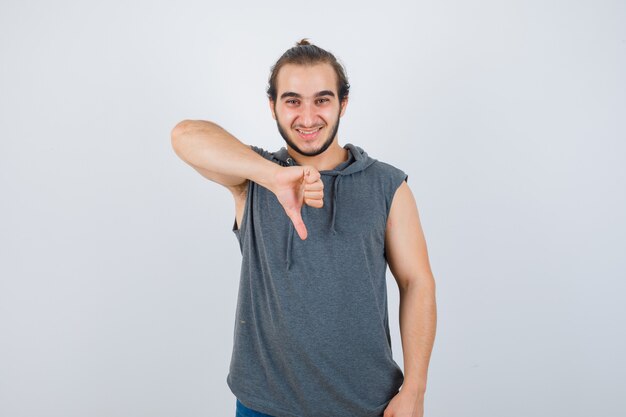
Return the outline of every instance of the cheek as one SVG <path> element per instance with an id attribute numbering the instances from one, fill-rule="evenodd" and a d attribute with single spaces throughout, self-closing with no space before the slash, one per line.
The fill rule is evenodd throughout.
<path id="1" fill-rule="evenodd" d="M 281 123 L 285 125 L 289 125 L 293 124 L 294 119 L 296 119 L 297 115 L 295 112 L 291 111 L 281 111 L 280 113 L 276 113 L 277 116 Z"/>
<path id="2" fill-rule="evenodd" d="M 336 120 L 339 116 L 339 109 L 336 109 L 332 108 L 334 109 L 329 109 L 320 114 L 324 119 L 325 120 L 330 123 L 331 122 Z"/>

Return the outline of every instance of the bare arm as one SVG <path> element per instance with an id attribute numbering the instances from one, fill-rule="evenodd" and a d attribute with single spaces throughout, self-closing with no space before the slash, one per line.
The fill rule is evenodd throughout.
<path id="1" fill-rule="evenodd" d="M 400 328 L 403 352 L 405 380 L 400 393 L 388 415 L 403 415 L 400 410 L 413 411 L 408 415 L 419 417 L 423 416 L 423 405 L 427 379 L 427 374 L 436 331 L 436 310 L 435 283 L 429 262 L 426 243 L 420 222 L 417 207 L 412 193 L 407 183 L 403 182 L 396 192 L 391 207 L 386 230 L 386 255 L 390 269 L 398 284 L 400 295 Z"/>
<path id="2" fill-rule="evenodd" d="M 215 123 L 199 120 L 184 120 L 177 124 L 171 132 L 171 140 L 173 149 L 179 157 L 206 178 L 222 185 L 233 191 L 241 187 L 250 179 L 269 189 L 274 175 L 280 167 L 264 158 Z"/>
<path id="3" fill-rule="evenodd" d="M 303 204 L 318 208 L 323 207 L 323 184 L 320 173 L 313 166 L 299 166 L 283 167 L 266 159 L 241 142 L 215 123 L 199 120 L 184 120 L 175 126 L 171 134 L 172 147 L 179 157 L 206 178 L 223 185 L 231 191 L 236 200 L 241 198 L 246 185 L 251 180 L 273 192 L 289 217 L 301 239 L 306 239 L 308 233 L 301 216 L 301 209 Z"/>

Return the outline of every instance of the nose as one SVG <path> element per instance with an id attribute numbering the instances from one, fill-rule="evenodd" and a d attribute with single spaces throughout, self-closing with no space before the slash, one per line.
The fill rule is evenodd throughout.
<path id="1" fill-rule="evenodd" d="M 304 102 L 301 108 L 300 120 L 302 125 L 306 128 L 313 127 L 316 123 L 316 110 L 313 104 L 306 102 Z"/>

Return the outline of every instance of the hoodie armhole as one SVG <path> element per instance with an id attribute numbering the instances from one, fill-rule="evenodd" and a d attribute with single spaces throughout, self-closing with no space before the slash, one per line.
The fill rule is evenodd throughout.
<path id="1" fill-rule="evenodd" d="M 241 248 L 243 251 L 243 243 L 247 233 L 247 226 L 249 214 L 251 207 L 253 197 L 253 188 L 257 185 L 252 181 L 248 179 L 248 182 L 241 223 L 237 228 L 236 214 L 232 226 L 232 230 L 239 242 Z"/>
<path id="2" fill-rule="evenodd" d="M 231 229 L 236 236 L 242 246 L 245 236 L 247 227 L 246 227 L 253 193 L 253 189 L 256 185 L 253 180 L 248 180 L 246 195 L 241 223 L 238 228 L 237 226 L 236 215 L 235 215 Z M 253 145 L 248 145 L 249 148 L 264 158 L 275 162 L 274 154 L 260 147 Z"/>
<path id="3" fill-rule="evenodd" d="M 249 208 L 251 203 L 251 199 L 252 189 L 255 185 L 254 181 L 248 180 L 245 200 L 241 223 L 238 228 L 237 223 L 236 214 L 235 214 L 232 227 L 231 228 L 232 232 L 234 233 L 241 245 L 245 233 L 246 223 L 248 215 Z M 248 145 L 249 148 L 266 159 L 271 160 L 273 159 L 273 154 L 260 147 L 253 145 Z"/>
<path id="4" fill-rule="evenodd" d="M 386 209 L 386 221 L 389 215 L 392 203 L 397 191 L 404 181 L 408 183 L 408 175 L 403 171 L 399 169 L 395 168 L 392 176 L 391 183 L 391 189 L 388 195 Z"/>

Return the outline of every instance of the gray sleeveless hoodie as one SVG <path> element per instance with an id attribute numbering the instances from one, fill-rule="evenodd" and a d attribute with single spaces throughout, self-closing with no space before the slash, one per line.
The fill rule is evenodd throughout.
<path id="1" fill-rule="evenodd" d="M 320 171 L 324 187 L 324 208 L 303 206 L 301 214 L 308 231 L 307 240 L 301 240 L 274 194 L 250 180 L 241 226 L 232 225 L 243 255 L 235 324 L 233 350 L 227 382 L 234 395 L 249 408 L 278 417 L 379 417 L 403 383 L 403 374 L 392 356 L 388 317 L 386 285 L 385 231 L 388 214 L 395 191 L 408 177 L 403 171 L 368 156 L 362 148 L 348 143 L 349 159 L 331 170 Z M 261 156 L 282 166 L 298 165 L 284 147 L 273 153 L 251 146 Z"/>

